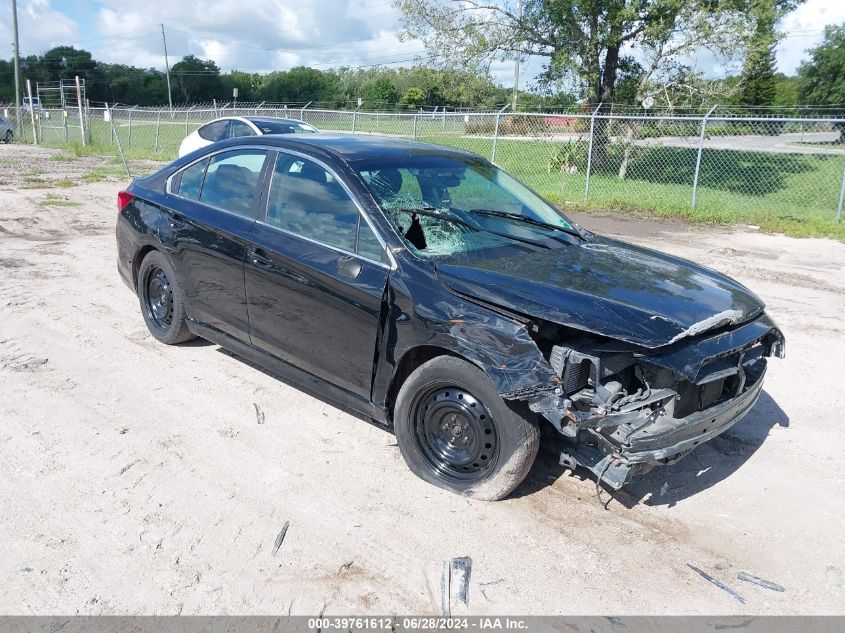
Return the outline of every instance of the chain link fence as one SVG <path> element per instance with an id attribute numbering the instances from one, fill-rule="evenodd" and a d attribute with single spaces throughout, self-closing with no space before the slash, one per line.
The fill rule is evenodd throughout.
<path id="1" fill-rule="evenodd" d="M 17 140 L 80 150 L 84 140 L 87 152 L 118 155 L 118 145 L 133 175 L 140 175 L 156 166 L 150 160 L 174 160 L 182 139 L 207 122 L 223 116 L 267 116 L 300 119 L 325 132 L 393 135 L 463 149 L 491 159 L 555 202 L 574 207 L 622 208 L 693 217 L 716 223 L 755 222 L 772 218 L 815 227 L 840 223 L 845 192 L 845 118 L 785 118 L 708 115 L 564 113 L 560 114 L 492 112 L 383 112 L 319 109 L 266 104 L 204 105 L 176 109 L 127 107 L 85 109 L 81 121 L 78 110 L 38 112 L 34 117 L 23 111 L 24 133 Z"/>

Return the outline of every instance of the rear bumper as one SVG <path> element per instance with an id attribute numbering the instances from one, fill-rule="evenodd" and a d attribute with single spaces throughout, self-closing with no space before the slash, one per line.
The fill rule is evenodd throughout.
<path id="1" fill-rule="evenodd" d="M 762 390 L 764 369 L 749 386 L 738 396 L 682 418 L 670 418 L 632 433 L 627 442 L 618 446 L 605 445 L 603 449 L 591 444 L 579 443 L 570 450 L 564 450 L 561 455 L 561 464 L 572 466 L 576 464 L 585 467 L 614 489 L 619 489 L 635 476 L 646 472 L 656 466 L 676 462 L 704 443 L 727 431 L 744 417 L 754 406 Z"/>

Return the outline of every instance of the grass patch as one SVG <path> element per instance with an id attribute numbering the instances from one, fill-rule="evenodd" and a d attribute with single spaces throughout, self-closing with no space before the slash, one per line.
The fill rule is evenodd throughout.
<path id="1" fill-rule="evenodd" d="M 75 201 L 70 200 L 63 196 L 56 194 L 47 194 L 40 203 L 42 206 L 59 207 L 73 207 L 80 206 L 80 203 Z"/>
<path id="2" fill-rule="evenodd" d="M 75 155 L 63 153 L 55 154 L 50 156 L 50 160 L 56 162 L 74 162 L 79 160 L 79 157 Z"/>
<path id="3" fill-rule="evenodd" d="M 115 167 L 96 167 L 82 176 L 82 180 L 87 183 L 91 183 L 100 182 L 112 177 L 118 177 L 125 176 L 123 169 L 118 169 Z"/>

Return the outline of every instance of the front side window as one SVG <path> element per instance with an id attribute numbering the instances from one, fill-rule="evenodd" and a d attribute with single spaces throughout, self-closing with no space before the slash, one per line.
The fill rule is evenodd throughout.
<path id="1" fill-rule="evenodd" d="M 347 192 L 332 174 L 316 163 L 305 159 L 280 153 L 275 164 L 268 196 L 267 223 L 298 235 L 377 261 L 384 261 L 383 249 L 367 223 L 361 217 L 357 207 Z"/>
<path id="2" fill-rule="evenodd" d="M 178 191 L 178 195 L 193 200 L 199 200 L 206 169 L 209 161 L 206 159 L 193 164 L 182 171 Z"/>
<path id="3" fill-rule="evenodd" d="M 208 124 L 199 128 L 198 133 L 201 138 L 209 141 L 216 142 L 227 138 L 229 122 L 228 120 L 220 120 Z"/>
<path id="4" fill-rule="evenodd" d="M 233 120 L 231 123 L 231 138 L 250 136 L 255 135 L 255 133 L 251 126 L 241 121 Z"/>
<path id="5" fill-rule="evenodd" d="M 255 203 L 259 193 L 260 177 L 267 152 L 261 150 L 235 150 L 214 155 L 209 162 L 199 201 L 246 217 L 254 217 Z"/>
<path id="6" fill-rule="evenodd" d="M 405 159 L 386 161 L 366 161 L 358 165 L 358 171 L 377 201 L 408 245 L 422 257 L 442 257 L 517 244 L 541 242 L 543 247 L 560 246 L 560 232 L 577 234 L 565 216 L 504 171 L 481 159 L 446 156 L 413 156 Z"/>

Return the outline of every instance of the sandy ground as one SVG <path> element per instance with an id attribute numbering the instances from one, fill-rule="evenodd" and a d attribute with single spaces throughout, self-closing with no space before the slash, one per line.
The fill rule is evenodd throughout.
<path id="1" fill-rule="evenodd" d="M 759 293 L 787 335 L 787 360 L 772 362 L 763 397 L 744 421 L 675 466 L 654 471 L 603 506 L 595 499 L 594 480 L 559 468 L 553 455 L 543 454 L 525 484 L 508 500 L 491 504 L 468 500 L 428 486 L 408 473 L 390 432 L 355 418 L 204 342 L 166 348 L 148 336 L 134 296 L 117 277 L 113 234 L 116 192 L 127 183 L 117 178 L 68 188 L 22 188 L 22 174 L 36 166 L 50 173 L 46 181 L 76 178 L 103 161 L 50 162 L 50 151 L 4 145 L 0 152 L 0 612 L 19 614 L 238 614 L 439 613 L 439 579 L 444 559 L 471 556 L 470 614 L 680 614 L 845 613 L 845 478 L 839 466 L 845 446 L 843 379 L 845 294 L 845 245 L 827 240 L 799 240 L 745 231 L 579 217 L 587 227 L 681 255 L 730 273 Z M 744 606 L 691 571 L 688 562 L 731 585 L 748 600 Z M 778 582 L 787 589 L 778 593 L 736 580 L 741 570 Z M 271 551 L 283 522 L 291 525 L 277 555 Z M 259 424 L 255 403 L 266 415 Z"/>

